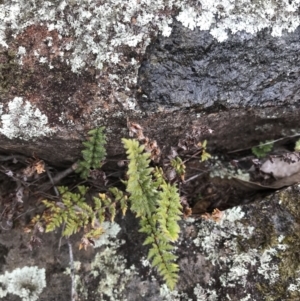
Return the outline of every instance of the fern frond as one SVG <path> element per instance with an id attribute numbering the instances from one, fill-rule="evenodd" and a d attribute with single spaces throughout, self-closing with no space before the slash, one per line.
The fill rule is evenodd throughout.
<path id="1" fill-rule="evenodd" d="M 144 146 L 140 146 L 138 141 L 131 139 L 124 139 L 123 137 L 122 141 L 126 150 L 128 160 L 130 160 L 127 173 L 128 177 L 127 186 L 126 190 L 130 193 L 131 209 L 138 216 L 151 216 L 151 213 L 154 212 L 156 205 L 157 192 L 157 188 L 152 180 L 151 174 L 153 169 L 149 167 L 150 158 L 150 154 L 144 152 Z"/>
<path id="2" fill-rule="evenodd" d="M 85 234 L 85 237 L 95 239 L 100 238 L 98 237 L 104 233 L 104 229 L 100 227 L 99 228 L 93 229 L 89 231 L 89 232 Z"/>
<path id="3" fill-rule="evenodd" d="M 106 143 L 106 136 L 104 133 L 104 127 L 100 127 L 92 130 L 88 132 L 90 136 L 87 141 L 83 142 L 83 146 L 86 148 L 82 152 L 83 160 L 80 161 L 76 170 L 77 173 L 80 173 L 80 176 L 85 180 L 88 176 L 91 168 L 97 168 L 101 167 L 101 164 L 106 155 L 106 151 L 105 147 Z"/>
<path id="4" fill-rule="evenodd" d="M 153 173 L 156 180 L 155 184 L 156 184 L 157 187 L 159 187 L 164 184 L 166 183 L 164 174 L 162 168 L 156 167 L 155 168 Z"/>
<path id="5" fill-rule="evenodd" d="M 177 240 L 180 232 L 180 228 L 178 222 L 181 218 L 180 216 L 182 212 L 181 211 L 182 207 L 180 203 L 180 198 L 176 187 L 166 183 L 161 186 L 162 190 L 159 194 L 159 199 L 158 203 L 157 212 L 156 210 L 158 222 L 163 233 L 172 241 Z"/>
<path id="6" fill-rule="evenodd" d="M 167 238 L 160 230 L 156 225 L 156 216 L 151 217 L 142 217 L 140 222 L 141 226 L 140 232 L 142 232 L 148 235 L 144 243 L 145 244 L 152 244 L 148 254 L 148 259 L 152 261 L 152 266 L 157 268 L 158 272 L 162 276 L 168 287 L 172 290 L 175 286 L 177 282 L 178 278 L 178 272 L 179 268 L 177 264 L 173 262 L 178 258 L 173 254 L 169 252 L 174 248 L 170 243 Z"/>
<path id="7" fill-rule="evenodd" d="M 128 206 L 127 201 L 127 197 L 122 191 L 115 187 L 113 187 L 108 190 L 114 195 L 115 201 L 120 203 L 120 205 L 123 216 L 125 216 Z"/>
<path id="8" fill-rule="evenodd" d="M 183 182 L 184 180 L 185 174 L 186 170 L 185 172 L 186 167 L 184 163 L 181 159 L 181 158 L 177 156 L 178 157 L 176 157 L 170 161 L 171 165 L 175 170 L 175 172 L 179 175 L 182 180 Z"/>
<path id="9" fill-rule="evenodd" d="M 114 221 L 116 214 L 116 210 L 115 203 L 112 203 L 108 208 L 108 210 L 110 214 L 110 218 L 111 222 L 115 222 Z"/>

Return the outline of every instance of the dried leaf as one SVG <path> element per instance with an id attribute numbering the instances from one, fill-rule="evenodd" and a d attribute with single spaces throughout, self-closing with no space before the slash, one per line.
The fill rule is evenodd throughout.
<path id="1" fill-rule="evenodd" d="M 138 124 L 133 122 L 129 122 L 128 120 L 127 125 L 127 126 L 129 130 L 129 136 L 131 137 L 136 136 L 138 140 L 141 140 L 145 138 L 143 134 L 143 128 Z"/>
<path id="2" fill-rule="evenodd" d="M 300 154 L 298 153 L 288 153 L 283 156 L 273 157 L 272 157 L 265 161 L 261 167 L 260 170 L 266 174 L 272 175 L 275 179 L 287 178 L 296 173 L 300 172 Z"/>
<path id="3" fill-rule="evenodd" d="M 216 222 L 220 222 L 222 219 L 224 215 L 224 213 L 218 209 L 216 209 L 218 208 L 214 209 L 211 215 L 211 219 L 215 221 Z"/>
<path id="4" fill-rule="evenodd" d="M 45 164 L 43 160 L 40 160 L 34 164 L 34 167 L 37 173 L 37 174 L 41 174 L 41 173 L 45 172 Z"/>

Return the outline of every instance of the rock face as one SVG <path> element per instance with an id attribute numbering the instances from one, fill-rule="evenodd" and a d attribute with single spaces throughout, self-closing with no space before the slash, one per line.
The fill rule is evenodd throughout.
<path id="1" fill-rule="evenodd" d="M 105 125 L 108 138 L 107 157 L 115 162 L 125 157 L 120 138 L 128 136 L 127 122 L 136 122 L 142 126 L 146 135 L 152 139 L 156 139 L 165 157 L 173 146 L 188 138 L 197 142 L 208 139 L 208 152 L 225 160 L 235 159 L 232 154 L 247 152 L 261 141 L 279 139 L 278 146 L 284 145 L 290 147 L 300 137 L 299 116 L 299 60 L 300 38 L 299 1 L 235 1 L 223 0 L 217 5 L 210 1 L 171 0 L 139 1 L 110 0 L 103 1 L 0 1 L 0 163 L 7 159 L 2 154 L 17 154 L 44 160 L 47 166 L 61 168 L 73 163 L 80 157 L 81 143 L 89 129 Z M 226 211 L 219 223 L 201 219 L 181 220 L 181 236 L 176 245 L 179 258 L 180 276 L 176 290 L 170 292 L 149 264 L 137 220 L 130 214 L 113 225 L 106 224 L 106 234 L 88 252 L 78 251 L 78 236 L 73 237 L 77 290 L 79 300 L 121 300 L 202 301 L 299 300 L 300 280 L 298 230 L 300 221 L 297 206 L 299 187 L 295 185 L 257 203 L 237 206 Z M 69 260 L 68 245 L 65 240 L 58 251 L 59 233 L 46 234 L 37 238 L 21 231 L 25 226 L 17 216 L 10 230 L 1 215 L 9 215 L 6 206 L 11 195 L 4 189 L 14 186 L 1 164 L 1 193 L 0 264 L 0 296 L 12 301 L 20 297 L 27 301 L 31 290 L 40 295 L 39 300 L 70 300 Z M 11 287 L 7 288 L 11 275 L 17 275 L 23 266 L 38 266 L 43 276 L 43 282 L 37 285 L 14 278 L 15 296 Z M 28 195 L 23 209 L 28 223 L 37 200 Z M 31 252 L 28 248 L 28 241 L 36 245 Z M 12 207 L 19 209 L 17 201 Z"/>
<path id="2" fill-rule="evenodd" d="M 226 109 L 246 107 L 253 107 L 286 106 L 293 105 L 299 107 L 299 58 L 297 53 L 300 48 L 300 29 L 280 37 L 272 37 L 269 30 L 264 30 L 255 37 L 244 32 L 229 36 L 227 40 L 221 43 L 217 41 L 206 31 L 202 31 L 196 28 L 193 32 L 183 26 L 177 21 L 170 37 L 160 37 L 147 49 L 146 58 L 142 64 L 139 73 L 139 88 L 141 92 L 139 96 L 139 103 L 147 110 L 155 110 L 160 106 L 170 108 L 188 108 L 195 107 L 199 108 Z"/>

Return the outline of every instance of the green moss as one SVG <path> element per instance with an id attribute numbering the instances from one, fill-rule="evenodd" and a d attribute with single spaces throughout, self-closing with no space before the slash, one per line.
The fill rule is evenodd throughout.
<path id="1" fill-rule="evenodd" d="M 299 229 L 300 225 L 299 196 L 298 187 L 292 187 L 279 193 L 278 197 L 279 197 L 281 208 L 285 211 L 285 215 L 290 215 L 289 222 L 285 225 L 286 227 L 284 231 L 286 235 L 281 242 L 277 241 L 277 248 L 279 244 L 286 245 L 277 255 L 278 259 L 278 265 L 279 277 L 277 281 L 272 285 L 265 283 L 257 284 L 257 288 L 261 291 L 264 296 L 266 301 L 293 300 L 300 300 L 300 280 L 300 264 L 299 260 L 300 252 L 300 233 Z M 272 245 L 276 247 L 275 232 L 269 232 L 265 228 L 263 231 L 271 237 L 270 241 Z M 298 289 L 292 290 L 290 285 L 293 285 Z"/>
<path id="2" fill-rule="evenodd" d="M 24 83 L 28 77 L 30 77 L 33 71 L 28 71 L 22 70 L 20 64 L 19 66 L 17 55 L 14 51 L 9 50 L 7 51 L 0 52 L 0 97 L 4 94 L 9 93 L 12 87 L 20 92 L 24 91 L 23 90 L 22 83 Z"/>

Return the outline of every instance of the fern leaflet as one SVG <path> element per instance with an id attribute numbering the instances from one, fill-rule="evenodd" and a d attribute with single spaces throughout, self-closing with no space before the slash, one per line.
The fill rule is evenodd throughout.
<path id="1" fill-rule="evenodd" d="M 82 142 L 85 148 L 82 152 L 83 160 L 79 161 L 78 166 L 75 172 L 80 173 L 81 178 L 86 179 L 89 175 L 90 169 L 95 169 L 101 167 L 101 164 L 106 155 L 105 145 L 106 143 L 106 136 L 103 131 L 104 131 L 104 127 L 100 127 L 92 130 L 87 133 L 90 135 L 88 141 Z"/>

